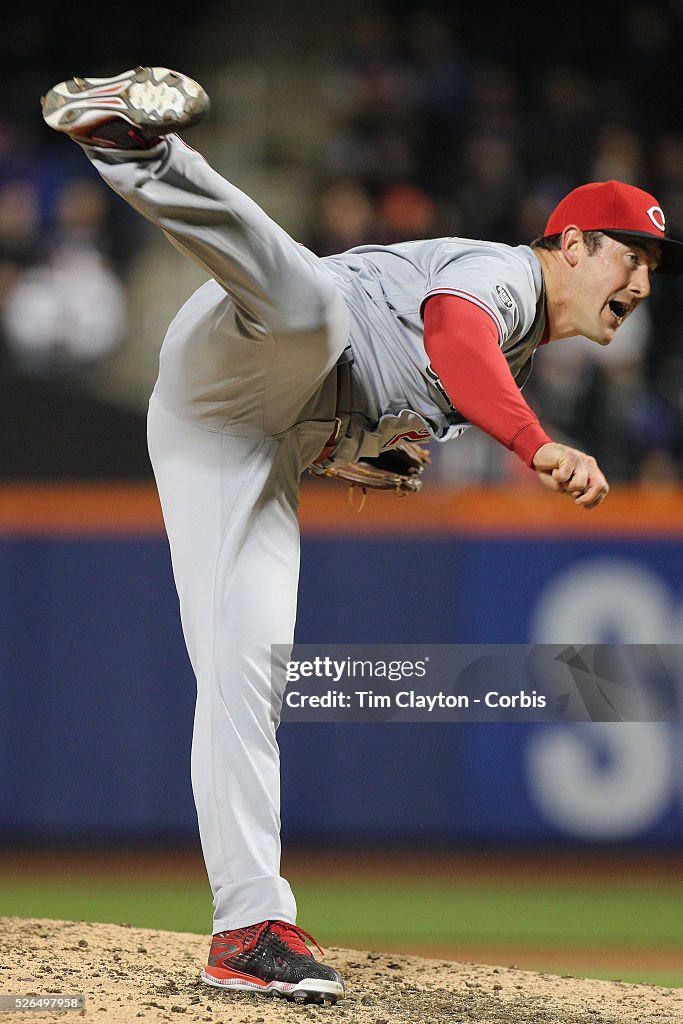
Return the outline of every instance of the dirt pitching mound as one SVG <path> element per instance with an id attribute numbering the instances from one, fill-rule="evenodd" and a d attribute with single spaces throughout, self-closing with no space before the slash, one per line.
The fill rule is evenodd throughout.
<path id="1" fill-rule="evenodd" d="M 325 961 L 341 971 L 347 986 L 347 998 L 333 1006 L 296 1005 L 249 994 L 228 994 L 199 983 L 198 974 L 208 950 L 208 936 L 135 928 L 122 925 L 0 918 L 0 994 L 16 996 L 39 995 L 48 996 L 85 995 L 85 1010 L 25 1012 L 15 1019 L 37 1022 L 74 1019 L 109 1024 L 152 1024 L 163 1021 L 221 1024 L 284 1024 L 295 1021 L 351 1021 L 355 1024 L 512 1024 L 681 1024 L 683 1020 L 683 990 L 592 980 L 581 980 L 504 968 L 334 948 L 328 948 Z"/>

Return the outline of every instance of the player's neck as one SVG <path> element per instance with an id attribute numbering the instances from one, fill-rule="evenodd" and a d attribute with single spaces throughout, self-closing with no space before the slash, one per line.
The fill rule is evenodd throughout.
<path id="1" fill-rule="evenodd" d="M 559 252 L 548 250 L 535 249 L 534 253 L 540 263 L 544 281 L 546 310 L 546 329 L 549 341 L 572 337 L 578 333 L 573 312 L 574 307 L 566 268 Z"/>

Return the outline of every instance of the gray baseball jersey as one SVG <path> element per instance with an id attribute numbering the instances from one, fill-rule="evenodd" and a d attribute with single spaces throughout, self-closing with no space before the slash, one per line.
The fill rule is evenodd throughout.
<path id="1" fill-rule="evenodd" d="M 323 261 L 334 273 L 351 315 L 350 342 L 353 358 L 348 368 L 348 389 L 340 407 L 345 435 L 329 462 L 351 462 L 363 455 L 376 455 L 406 434 L 412 439 L 447 441 L 463 432 L 465 422 L 448 399 L 426 356 L 423 341 L 423 306 L 430 296 L 444 292 L 466 299 L 485 311 L 494 321 L 502 350 L 514 376 L 522 387 L 531 369 L 531 358 L 542 337 L 545 324 L 542 275 L 538 260 L 528 246 L 510 247 L 503 244 L 454 238 L 406 242 L 389 246 L 361 246 Z"/>
<path id="2" fill-rule="evenodd" d="M 149 448 L 168 534 L 185 638 L 198 685 L 192 749 L 192 780 L 204 856 L 214 896 L 214 932 L 243 927 L 268 919 L 295 922 L 296 904 L 288 882 L 280 875 L 279 762 L 275 736 L 285 685 L 285 656 L 294 634 L 299 566 L 298 496 L 300 476 L 322 450 L 340 414 L 344 433 L 334 457 L 344 462 L 389 446 L 405 431 L 445 441 L 463 429 L 463 419 L 450 404 L 430 369 L 422 341 L 421 309 L 427 296 L 441 292 L 461 295 L 487 311 L 497 325 L 502 347 L 513 373 L 521 379 L 543 331 L 543 289 L 539 265 L 530 249 L 455 239 L 415 242 L 383 248 L 368 246 L 322 260 L 295 242 L 248 197 L 222 178 L 201 156 L 174 137 L 145 153 L 86 150 L 100 174 L 132 206 L 160 228 L 181 253 L 200 264 L 211 278 L 191 296 L 171 323 L 162 347 L 158 379 L 150 401 L 148 425 Z M 275 656 L 270 645 L 283 645 Z"/>

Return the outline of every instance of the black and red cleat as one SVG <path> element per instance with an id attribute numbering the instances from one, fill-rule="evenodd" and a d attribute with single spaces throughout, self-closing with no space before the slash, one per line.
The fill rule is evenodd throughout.
<path id="1" fill-rule="evenodd" d="M 201 975 L 201 980 L 206 984 L 224 989 L 259 993 L 263 995 L 276 996 L 303 1003 L 334 1003 L 344 996 L 344 986 L 339 973 L 315 960 L 303 939 L 308 939 L 320 948 L 312 937 L 297 926 L 280 921 L 265 921 L 252 926 L 221 932 L 213 936 L 208 962 Z"/>
<path id="2" fill-rule="evenodd" d="M 41 101 L 43 116 L 47 124 L 55 130 L 64 133 L 82 145 L 122 150 L 142 150 L 155 148 L 162 136 L 191 126 L 203 118 L 209 109 L 209 99 L 202 86 L 183 74 L 161 67 L 139 67 L 110 78 L 74 78 L 58 84 L 48 91 Z"/>

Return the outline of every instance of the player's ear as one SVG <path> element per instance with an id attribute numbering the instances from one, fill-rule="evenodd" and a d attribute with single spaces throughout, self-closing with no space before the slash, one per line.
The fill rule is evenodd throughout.
<path id="1" fill-rule="evenodd" d="M 568 225 L 562 232 L 561 240 L 562 242 L 562 252 L 567 263 L 573 267 L 577 264 L 585 248 L 582 231 L 574 225 Z"/>

